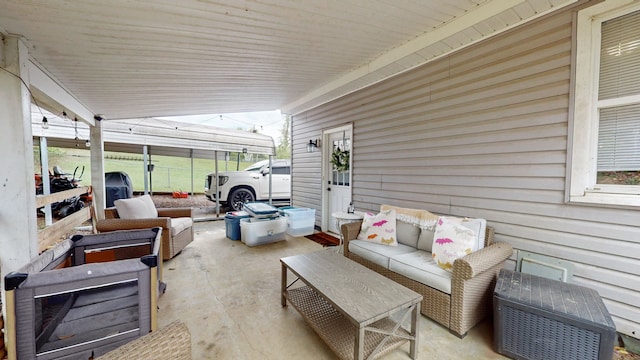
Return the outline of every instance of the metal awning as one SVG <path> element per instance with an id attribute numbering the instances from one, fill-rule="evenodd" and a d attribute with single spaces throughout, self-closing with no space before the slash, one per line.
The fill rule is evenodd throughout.
<path id="1" fill-rule="evenodd" d="M 143 119 L 113 120 L 102 122 L 104 145 L 105 151 L 121 152 L 142 154 L 145 144 L 153 155 L 203 158 L 213 158 L 216 151 L 221 152 L 243 152 L 255 154 L 275 155 L 275 146 L 274 139 L 267 135 L 238 130 L 219 128 L 210 126 L 149 118 Z M 49 119 L 49 129 L 43 129 L 41 125 L 41 118 L 35 115 L 32 118 L 32 132 L 35 137 L 46 137 L 49 147 L 75 148 L 85 146 L 85 140 L 89 139 L 89 129 L 86 124 L 58 118 Z M 76 125 L 78 138 L 76 141 Z"/>

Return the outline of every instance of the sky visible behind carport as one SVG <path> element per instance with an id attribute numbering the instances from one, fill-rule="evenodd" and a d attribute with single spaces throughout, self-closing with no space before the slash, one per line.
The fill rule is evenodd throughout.
<path id="1" fill-rule="evenodd" d="M 224 128 L 249 131 L 255 127 L 258 133 L 273 137 L 276 147 L 281 143 L 281 133 L 284 122 L 284 119 L 279 109 L 273 111 L 266 111 L 243 113 L 213 114 L 170 117 L 159 117 L 156 119 L 162 119 Z"/>

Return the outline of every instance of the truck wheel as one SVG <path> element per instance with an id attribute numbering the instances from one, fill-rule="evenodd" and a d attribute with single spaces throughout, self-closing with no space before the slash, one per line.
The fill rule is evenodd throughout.
<path id="1" fill-rule="evenodd" d="M 237 211 L 241 210 L 244 204 L 248 202 L 255 202 L 255 196 L 251 190 L 247 188 L 239 188 L 234 190 L 233 190 L 229 197 L 228 203 L 233 210 Z"/>

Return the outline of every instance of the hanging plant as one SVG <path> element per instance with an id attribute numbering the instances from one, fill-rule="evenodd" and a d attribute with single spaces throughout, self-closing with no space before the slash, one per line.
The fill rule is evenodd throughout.
<path id="1" fill-rule="evenodd" d="M 343 172 L 349 170 L 349 164 L 350 150 L 342 150 L 338 147 L 332 152 L 331 157 L 331 164 L 333 165 L 333 169 L 337 171 Z"/>

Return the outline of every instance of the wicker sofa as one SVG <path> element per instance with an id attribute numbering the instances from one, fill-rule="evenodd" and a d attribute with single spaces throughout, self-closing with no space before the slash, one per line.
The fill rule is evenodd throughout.
<path id="1" fill-rule="evenodd" d="M 492 292 L 498 272 L 503 267 L 505 260 L 512 255 L 512 245 L 502 242 L 493 242 L 494 229 L 486 226 L 484 242 L 484 247 L 456 260 L 453 264 L 451 273 L 445 276 L 450 276 L 450 283 L 445 287 L 449 292 L 424 284 L 425 274 L 416 275 L 415 262 L 409 271 L 393 269 L 397 271 L 389 269 L 376 253 L 372 259 L 369 252 L 365 252 L 358 255 L 353 252 L 363 240 L 356 240 L 361 229 L 362 221 L 342 224 L 341 229 L 344 242 L 343 252 L 345 256 L 423 295 L 423 300 L 421 306 L 421 313 L 448 328 L 451 332 L 459 337 L 464 337 L 471 328 L 491 313 L 492 305 Z M 378 244 L 367 244 L 366 246 L 382 253 L 390 250 L 389 259 L 399 252 L 394 247 Z M 424 260 L 425 265 L 431 258 L 431 253 L 415 247 L 416 255 Z M 433 234 L 425 234 L 425 232 L 434 230 L 421 229 L 414 232 L 414 236 L 431 237 L 433 240 Z M 399 231 L 398 236 L 398 242 L 403 243 L 415 244 L 417 239 L 402 239 Z M 403 249 L 407 253 L 407 245 L 399 244 Z M 427 277 L 433 274 L 427 273 Z"/>
<path id="2" fill-rule="evenodd" d="M 96 223 L 96 228 L 98 232 L 107 232 L 121 230 L 141 229 L 159 227 L 163 228 L 162 237 L 162 259 L 166 260 L 170 259 L 182 251 L 187 245 L 193 241 L 193 232 L 192 209 L 187 207 L 177 208 L 155 208 L 148 195 L 145 195 L 137 198 L 116 200 L 115 204 L 130 203 L 136 203 L 136 207 L 143 207 L 145 204 L 153 207 L 152 211 L 155 217 L 133 216 L 127 216 L 124 218 L 119 214 L 117 209 L 118 205 L 105 209 L 105 219 L 98 220 Z M 144 205 L 135 202 L 139 199 Z"/>

